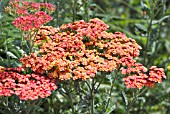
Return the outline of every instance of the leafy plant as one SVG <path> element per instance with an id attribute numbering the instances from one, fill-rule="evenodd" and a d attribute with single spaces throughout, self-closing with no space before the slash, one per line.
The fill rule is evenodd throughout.
<path id="1" fill-rule="evenodd" d="M 14 14 L 19 20 L 21 16 L 29 18 L 23 20 L 19 27 L 16 22 L 14 24 L 18 29 L 11 24 L 15 18 L 5 13 L 3 8 L 7 5 L 9 1 L 0 1 L 0 32 L 0 67 L 1 80 L 14 80 L 18 88 L 20 83 L 28 87 L 35 84 L 29 91 L 36 90 L 45 90 L 40 85 L 46 86 L 46 81 L 51 82 L 53 87 L 45 87 L 51 90 L 58 89 L 52 92 L 48 92 L 48 98 L 43 97 L 38 93 L 34 96 L 30 93 L 25 96 L 16 93 L 17 89 L 11 89 L 15 93 L 8 95 L 11 97 L 1 97 L 0 108 L 1 113 L 7 113 L 46 114 L 91 113 L 89 114 L 98 113 L 105 114 L 117 113 L 121 114 L 136 113 L 142 114 L 155 112 L 165 114 L 170 111 L 169 104 L 169 69 L 169 46 L 170 42 L 169 37 L 169 2 L 165 0 L 133 0 L 129 1 L 119 0 L 112 1 L 108 0 L 69 0 L 58 0 L 54 1 L 50 0 L 35 0 L 42 3 L 26 2 L 19 3 L 20 1 L 14 0 L 14 6 L 9 7 L 14 9 L 14 13 L 16 13 L 18 8 L 24 8 L 21 6 L 26 6 L 26 10 L 29 9 L 28 14 Z M 29 16 L 36 14 L 36 11 L 43 10 L 48 16 L 48 5 L 41 5 L 47 2 L 53 3 L 57 6 L 57 10 L 52 14 L 53 20 L 47 24 L 52 26 L 35 26 L 38 18 L 35 15 L 35 20 L 32 20 L 26 29 L 22 29 L 23 23 L 30 19 Z M 168 79 L 161 81 L 165 76 L 163 70 L 155 66 L 164 67 Z M 162 83 L 161 85 L 157 85 L 152 89 L 147 86 L 153 86 L 155 82 Z M 15 2 L 21 5 L 15 10 Z M 143 48 L 139 55 L 139 47 L 137 43 Z M 19 77 L 23 77 L 26 81 L 22 82 Z M 2 82 L 2 84 L 7 85 L 8 81 Z M 3 78 L 4 73 L 6 73 L 6 77 Z M 127 34 L 127 37 L 123 34 L 121 32 Z M 107 31 L 108 24 L 110 27 Z M 126 87 L 123 85 L 124 80 Z M 46 24 L 42 22 L 40 25 Z M 54 85 L 54 81 L 58 88 Z M 1 91 L 5 88 L 1 87 Z M 96 20 L 96 17 L 101 18 Z M 113 34 L 116 31 L 121 31 Z M 114 48 L 109 52 L 108 50 Z M 7 68 L 9 67 L 16 67 L 14 68 Z M 4 95 L 7 95 L 7 91 Z"/>

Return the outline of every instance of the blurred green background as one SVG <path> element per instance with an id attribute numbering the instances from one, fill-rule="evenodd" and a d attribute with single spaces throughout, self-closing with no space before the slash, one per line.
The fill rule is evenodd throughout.
<path id="1" fill-rule="evenodd" d="M 52 15 L 53 16 L 53 20 L 47 24 L 54 27 L 58 27 L 66 23 L 73 22 L 79 20 L 83 20 L 87 21 L 92 18 L 101 18 L 104 22 L 110 26 L 109 32 L 113 32 L 120 31 L 124 33 L 129 37 L 134 38 L 142 48 L 140 56 L 136 60 L 144 64 L 148 68 L 153 65 L 164 68 L 167 78 L 162 84 L 158 84 L 153 88 L 151 88 L 142 95 L 134 104 L 130 114 L 170 114 L 170 68 L 168 72 L 168 66 L 170 66 L 170 0 L 31 0 L 29 1 L 42 2 L 47 2 L 56 5 L 57 9 Z M 0 65 L 6 67 L 15 66 L 19 66 L 20 64 L 18 60 L 23 54 L 28 52 L 22 47 L 21 32 L 12 25 L 13 17 L 5 13 L 4 9 L 8 4 L 10 0 L 0 0 Z M 37 113 L 45 114 L 49 113 L 50 114 L 70 114 L 70 108 L 67 104 L 67 100 L 61 96 L 58 92 L 54 92 L 49 98 L 44 99 L 38 109 Z M 111 98 L 110 110 L 111 111 L 107 113 L 116 114 L 124 114 L 125 110 L 125 104 L 122 100 L 122 89 L 126 94 L 127 98 L 130 99 L 133 95 L 132 96 L 134 90 L 129 89 L 125 89 L 125 86 L 122 81 L 122 76 L 120 76 L 118 80 L 116 80 Z M 112 79 L 109 78 L 105 80 L 107 83 L 101 85 L 99 89 L 103 93 L 96 93 L 96 101 L 98 101 L 98 104 L 96 104 L 96 110 L 100 110 L 102 107 L 103 99 L 108 96 L 106 94 Z M 11 98 L 10 103 L 23 107 L 19 101 Z M 9 111 L 0 100 L 0 106 L 2 110 Z M 13 109 L 14 112 L 19 113 L 14 106 L 10 105 L 9 108 Z M 83 110 L 76 113 L 85 113 Z"/>

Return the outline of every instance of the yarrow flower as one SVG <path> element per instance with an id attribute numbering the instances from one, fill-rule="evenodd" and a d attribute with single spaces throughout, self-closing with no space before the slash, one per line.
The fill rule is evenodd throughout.
<path id="1" fill-rule="evenodd" d="M 162 68 L 158 68 L 155 66 L 151 66 L 150 69 L 149 73 L 149 77 L 148 80 L 155 82 L 162 83 L 162 78 L 166 78 L 164 71 L 164 69 Z"/>
<path id="2" fill-rule="evenodd" d="M 19 71 L 24 69 L 22 68 L 7 68 L 6 71 L 0 72 L 0 96 L 10 96 L 14 94 L 16 94 L 22 100 L 34 100 L 39 98 L 43 98 L 47 97 L 51 95 L 51 91 L 57 89 L 57 87 L 55 84 L 55 79 L 46 78 L 46 77 L 36 74 L 20 74 Z M 1 68 L 1 71 L 5 69 L 3 68 Z"/>
<path id="3" fill-rule="evenodd" d="M 50 14 L 55 11 L 56 7 L 53 5 L 49 3 L 43 3 L 27 2 L 25 1 L 21 2 L 18 0 L 11 0 L 9 4 L 11 6 L 6 7 L 6 10 L 8 13 L 17 15 L 17 17 L 14 21 L 13 23 L 15 27 L 21 29 L 23 31 L 29 31 L 31 30 L 40 28 L 40 26 L 41 26 L 48 22 L 52 20 L 52 17 L 48 14 Z"/>
<path id="4" fill-rule="evenodd" d="M 124 34 L 120 32 L 110 33 L 106 31 L 108 27 L 104 22 L 96 18 L 95 19 L 91 19 L 88 23 L 82 20 L 76 22 L 63 25 L 59 28 L 54 28 L 50 26 L 44 26 L 40 28 L 34 40 L 34 44 L 39 46 L 38 54 L 33 54 L 24 57 L 20 59 L 20 60 L 25 68 L 28 67 L 34 71 L 41 74 L 45 73 L 46 70 L 49 71 L 48 75 L 49 77 L 58 78 L 59 80 L 63 80 L 74 79 L 72 80 L 80 79 L 85 80 L 95 76 L 98 71 L 110 72 L 121 67 L 121 73 L 127 76 L 123 80 L 128 88 L 141 88 L 144 86 L 149 86 L 154 87 L 154 82 L 150 80 L 148 74 L 148 69 L 141 64 L 136 62 L 135 57 L 139 56 L 141 47 L 137 44 L 135 40 L 129 38 Z"/>
<path id="5" fill-rule="evenodd" d="M 21 16 L 15 19 L 13 23 L 15 27 L 21 29 L 23 31 L 28 31 L 34 29 L 41 28 L 39 27 L 46 23 L 50 21 L 51 19 L 52 21 L 52 17 L 48 15 L 44 12 L 40 11 L 41 12 L 37 12 L 34 14 L 30 14 L 26 16 Z"/>
<path id="6" fill-rule="evenodd" d="M 85 80 L 95 76 L 98 71 L 111 71 L 118 67 L 118 58 L 115 57 L 107 54 L 103 54 L 96 49 L 97 46 L 92 49 L 88 49 L 91 44 L 88 43 L 92 42 L 95 44 L 95 40 L 96 41 L 101 39 L 97 39 L 100 31 L 100 33 L 106 30 L 107 30 L 108 26 L 103 22 L 100 20 L 96 18 L 97 19 L 92 19 L 88 24 L 83 21 L 80 22 L 80 26 L 76 25 L 79 21 L 72 24 L 79 27 L 77 28 L 73 28 L 77 31 L 76 35 L 73 31 L 66 30 L 70 28 L 66 25 L 68 28 L 64 28 L 64 26 L 57 30 L 51 27 L 41 27 L 35 39 L 35 44 L 44 40 L 47 42 L 41 44 L 39 54 L 43 56 L 38 58 L 42 61 L 47 61 L 52 64 L 45 65 L 47 66 L 41 65 L 39 64 L 41 63 L 36 63 L 37 59 L 33 59 L 33 57 L 29 56 L 21 58 L 21 62 L 23 63 L 24 67 L 28 67 L 32 69 L 34 71 L 41 73 L 45 72 L 45 70 L 49 70 L 50 71 L 49 76 L 58 78 L 62 80 L 72 79 L 77 80 L 75 79 L 80 79 Z M 96 33 L 95 33 L 91 36 L 87 36 L 87 40 L 91 38 L 90 42 L 88 42 L 84 38 L 84 36 L 89 34 L 90 33 L 88 32 L 95 28 Z M 84 34 L 81 33 L 83 28 L 87 30 L 84 30 Z M 43 67 L 47 67 L 50 69 L 43 69 Z M 110 59 L 103 59 L 105 58 L 109 57 L 108 58 Z M 39 69 L 38 66 L 42 66 Z M 98 27 L 99 24 L 101 28 Z M 87 27 L 92 26 L 89 28 Z"/>
<path id="7" fill-rule="evenodd" d="M 48 76 L 50 77 L 57 78 L 61 80 L 65 80 L 72 79 L 74 80 L 79 79 L 85 80 L 95 76 L 98 71 L 110 72 L 120 67 L 121 72 L 126 76 L 123 80 L 125 83 L 127 88 L 137 88 L 141 89 L 144 86 L 149 86 L 153 87 L 155 82 L 161 82 L 161 78 L 157 78 L 157 81 L 153 75 L 156 71 L 150 71 L 150 75 L 148 75 L 148 69 L 141 64 L 136 62 L 135 57 L 139 56 L 141 47 L 137 44 L 135 40 L 129 38 L 124 34 L 120 32 L 110 33 L 106 32 L 108 26 L 102 21 L 96 18 L 92 19 L 87 23 L 83 20 L 63 25 L 59 28 L 54 28 L 50 26 L 45 26 L 41 27 L 36 36 L 34 40 L 34 44 L 39 46 L 40 49 L 37 54 L 35 54 L 21 58 L 20 60 L 25 68 L 28 67 L 32 69 L 35 72 L 43 74 L 46 70 L 49 71 Z M 164 79 L 166 75 L 158 74 L 163 76 Z"/>
<path id="8" fill-rule="evenodd" d="M 85 80 L 95 76 L 98 71 L 110 72 L 116 69 L 121 66 L 121 70 L 122 74 L 126 75 L 127 77 L 123 79 L 128 89 L 129 88 L 137 88 L 141 89 L 144 86 L 149 86 L 153 87 L 156 80 L 152 82 L 152 78 L 153 70 L 148 76 L 148 72 L 152 69 L 149 70 L 145 67 L 141 64 L 136 62 L 134 58 L 139 56 L 141 47 L 136 43 L 136 41 L 130 38 L 127 38 L 127 36 L 121 32 L 111 33 L 106 32 L 108 25 L 96 18 L 90 20 L 88 24 L 83 20 L 72 23 L 67 24 L 62 26 L 56 30 L 51 27 L 47 30 L 48 28 L 40 29 L 39 33 L 36 37 L 35 42 L 40 41 L 39 39 L 47 41 L 41 45 L 40 49 L 39 54 L 47 53 L 45 56 L 52 52 L 52 53 L 56 53 L 62 55 L 55 59 L 50 62 L 57 68 L 49 74 L 49 76 L 58 78 L 62 80 L 65 79 L 80 79 Z M 166 77 L 162 69 L 162 77 L 166 79 Z M 158 78 L 157 82 L 161 82 L 162 78 Z M 74 42 L 74 36 L 76 36 L 76 42 Z M 49 31 L 53 31 L 51 35 Z M 42 33 L 49 33 L 45 34 Z M 55 50 L 58 49 L 60 50 Z"/>
<path id="9" fill-rule="evenodd" d="M 56 10 L 56 6 L 53 5 L 49 3 L 40 3 L 32 2 L 24 1 L 16 0 L 12 0 L 9 2 L 9 6 L 7 8 L 6 6 L 6 11 L 11 14 L 14 14 L 19 16 L 31 14 L 34 14 L 35 12 L 44 11 L 48 14 L 50 14 Z"/>
<path id="10" fill-rule="evenodd" d="M 122 74 L 127 75 L 123 80 L 125 83 L 127 88 L 137 88 L 141 89 L 143 86 L 147 86 L 154 87 L 155 83 L 154 85 L 155 82 L 161 83 L 162 82 L 162 78 L 166 78 L 164 71 L 164 69 L 160 68 L 155 67 L 157 66 L 151 66 L 149 70 L 141 64 L 140 63 L 136 63 L 134 60 L 129 58 L 129 59 L 125 61 L 125 59 L 123 59 L 122 64 L 123 67 L 120 69 Z"/>

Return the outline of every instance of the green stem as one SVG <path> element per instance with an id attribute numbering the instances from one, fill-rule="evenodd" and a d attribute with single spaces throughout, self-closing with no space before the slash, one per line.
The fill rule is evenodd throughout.
<path id="1" fill-rule="evenodd" d="M 26 48 L 29 52 L 30 51 L 30 47 L 28 42 L 27 44 L 26 35 L 27 34 L 23 31 L 21 31 L 21 49 L 24 50 L 24 46 L 26 46 Z M 29 36 L 29 35 L 28 34 L 28 36 Z"/>
<path id="2" fill-rule="evenodd" d="M 72 86 L 71 81 L 69 84 L 65 89 L 68 95 L 68 99 L 69 97 L 68 101 L 69 100 L 72 111 L 72 114 L 76 114 L 75 113 L 74 107 L 73 100 L 71 92 Z"/>
<path id="3" fill-rule="evenodd" d="M 156 45 L 154 50 L 155 50 L 153 54 L 153 58 L 150 63 L 152 64 L 150 65 L 153 65 L 155 60 L 157 56 L 158 48 L 160 44 L 159 39 L 160 41 L 161 36 L 162 24 L 162 23 L 161 21 L 158 25 L 158 33 L 156 39 L 157 37 L 156 41 L 157 41 L 155 45 Z M 163 1 L 161 1 L 162 7 L 159 9 L 163 9 L 162 10 L 161 14 L 162 12 L 161 16 L 163 17 L 165 12 L 164 8 L 165 10 L 164 6 L 165 8 L 165 2 Z M 159 10 L 158 14 L 160 12 Z"/>
<path id="4" fill-rule="evenodd" d="M 139 93 L 135 96 L 133 97 L 129 104 L 126 108 L 126 113 L 124 114 L 129 114 L 130 109 L 133 104 L 141 94 L 143 94 L 148 88 L 149 87 L 145 88 L 140 92 L 139 90 Z"/>
<path id="5" fill-rule="evenodd" d="M 76 6 L 77 0 L 74 0 L 73 3 L 72 14 L 73 12 L 72 22 L 75 22 L 76 14 L 77 13 L 76 10 L 77 4 Z"/>
<path id="6" fill-rule="evenodd" d="M 34 40 L 37 34 L 39 29 L 38 28 L 35 32 L 34 30 L 32 35 L 31 32 L 28 34 L 29 38 L 30 49 L 30 53 L 33 52 L 34 42 Z"/>
<path id="7" fill-rule="evenodd" d="M 147 52 L 149 43 L 152 30 L 152 20 L 153 22 L 152 17 L 149 23 L 149 25 L 147 31 L 147 41 L 145 47 L 144 57 L 144 61 L 143 64 L 146 65 Z"/>
<path id="8" fill-rule="evenodd" d="M 115 77 L 112 82 L 109 95 L 108 102 L 107 100 L 106 106 L 104 110 L 105 111 L 106 111 L 109 105 L 111 97 L 111 93 L 112 93 L 115 80 L 116 80 L 118 71 L 116 69 L 115 71 Z"/>
<path id="9" fill-rule="evenodd" d="M 107 74 L 103 73 L 100 73 L 102 74 L 98 77 L 97 75 L 96 82 L 94 84 L 95 85 L 97 84 L 98 81 L 100 83 L 98 83 L 97 87 L 95 87 L 95 92 L 97 92 L 97 91 L 104 79 Z M 100 80 L 97 80 L 98 79 Z"/>
<path id="10" fill-rule="evenodd" d="M 30 101 L 28 99 L 27 104 L 26 114 L 30 114 L 31 111 L 30 106 L 31 108 L 30 104 Z"/>
<path id="11" fill-rule="evenodd" d="M 9 36 L 6 36 L 5 39 L 6 39 L 5 50 L 6 55 L 7 59 L 7 67 L 11 66 L 10 65 L 10 58 L 7 52 L 8 52 L 8 41 L 7 37 Z"/>
<path id="12" fill-rule="evenodd" d="M 66 93 L 61 90 L 58 90 L 58 91 L 62 96 L 68 100 L 69 100 L 69 98 Z"/>
<path id="13" fill-rule="evenodd" d="M 36 114 L 37 108 L 35 108 L 35 104 L 36 106 L 40 106 L 42 104 L 42 100 L 44 99 L 38 99 L 38 100 L 34 102 L 36 103 L 32 106 L 33 110 L 31 114 Z"/>
<path id="14" fill-rule="evenodd" d="M 91 88 L 89 83 L 85 81 L 85 83 L 87 84 L 89 91 L 90 101 L 90 105 L 89 108 L 90 106 L 90 111 L 91 113 L 89 114 L 94 114 L 94 93 L 95 85 L 94 78 L 92 78 L 91 84 Z"/>
<path id="15" fill-rule="evenodd" d="M 9 102 L 8 99 L 9 99 L 9 97 L 3 97 L 4 99 L 2 101 L 4 106 L 5 105 L 5 107 L 2 108 L 6 108 L 9 111 L 9 114 L 13 114 L 13 111 L 11 109 L 9 105 Z M 4 100 L 5 100 L 5 101 Z M 4 102 L 3 101 L 4 101 Z"/>
<path id="16" fill-rule="evenodd" d="M 162 8 L 158 9 L 157 9 L 156 5 L 158 4 L 158 1 L 149 1 L 150 3 L 149 4 L 151 5 L 150 14 L 149 13 L 150 19 L 148 23 L 147 34 L 147 42 L 146 42 L 144 55 L 143 64 L 145 67 L 148 63 L 146 61 L 147 57 L 147 53 L 149 45 L 149 44 L 151 37 L 152 31 L 152 27 L 153 23 L 152 25 L 154 19 L 157 15 L 159 12 L 159 10 Z M 156 11 L 158 12 L 155 12 Z"/>
<path id="17" fill-rule="evenodd" d="M 90 106 L 91 104 L 91 114 L 94 114 L 94 78 L 92 78 L 92 86 L 90 90 L 90 95 L 91 101 Z"/>
<path id="18" fill-rule="evenodd" d="M 30 37 L 30 41 L 29 39 L 30 48 L 29 46 L 30 50 L 30 53 L 33 52 L 33 42 L 31 36 Z"/>
<path id="19" fill-rule="evenodd" d="M 102 78 L 99 83 L 95 89 L 95 91 L 97 91 L 103 81 L 103 78 Z"/>
<path id="20" fill-rule="evenodd" d="M 90 0 L 87 0 L 89 1 L 85 3 L 85 13 L 84 18 L 87 23 L 89 19 L 89 14 L 88 10 L 90 2 Z"/>
<path id="21" fill-rule="evenodd" d="M 69 93 L 70 102 L 72 110 L 72 114 L 75 114 L 73 101 L 72 98 L 73 100 L 72 96 L 73 95 Z"/>
<path id="22" fill-rule="evenodd" d="M 84 82 L 87 84 L 87 85 L 89 89 L 90 91 L 91 89 L 91 88 L 87 81 Z"/>
<path id="23" fill-rule="evenodd" d="M 56 12 L 56 27 L 59 27 L 59 10 L 57 9 Z M 56 4 L 57 7 L 58 9 L 60 4 L 58 3 L 61 3 L 57 0 L 56 3 Z"/>

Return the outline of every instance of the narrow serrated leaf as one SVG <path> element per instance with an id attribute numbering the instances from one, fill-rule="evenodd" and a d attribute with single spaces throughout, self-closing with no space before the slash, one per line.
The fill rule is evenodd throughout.
<path id="1" fill-rule="evenodd" d="M 114 106 L 109 107 L 106 112 L 106 114 L 110 114 L 116 109 L 116 105 L 112 105 Z"/>
<path id="2" fill-rule="evenodd" d="M 6 54 L 12 58 L 17 59 L 17 55 L 16 57 L 12 52 L 8 51 L 5 53 L 8 53 Z"/>
<path id="3" fill-rule="evenodd" d="M 146 32 L 147 30 L 147 28 L 142 24 L 140 24 L 136 23 L 135 26 L 139 29 Z"/>
<path id="4" fill-rule="evenodd" d="M 122 98 L 125 103 L 126 106 L 128 106 L 128 102 L 127 97 L 124 91 L 122 90 L 121 92 Z"/>
<path id="5" fill-rule="evenodd" d="M 153 21 L 152 24 L 156 24 L 160 23 L 165 20 L 165 19 L 170 18 L 170 15 L 167 15 L 158 20 Z"/>
<path id="6" fill-rule="evenodd" d="M 16 46 L 16 47 L 21 54 L 25 54 L 26 52 L 18 46 Z"/>

